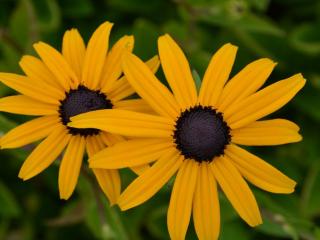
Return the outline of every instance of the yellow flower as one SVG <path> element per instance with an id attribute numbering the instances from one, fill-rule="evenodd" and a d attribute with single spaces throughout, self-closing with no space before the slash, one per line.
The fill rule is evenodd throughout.
<path id="1" fill-rule="evenodd" d="M 102 149 L 119 141 L 123 141 L 122 137 L 107 132 L 92 128 L 82 129 L 67 127 L 70 117 L 93 110 L 102 109 L 124 109 L 138 111 L 148 111 L 148 106 L 142 99 L 130 100 L 122 100 L 134 93 L 126 78 L 122 77 L 121 58 L 125 51 L 132 51 L 134 43 L 133 36 L 124 36 L 108 51 L 109 36 L 113 23 L 105 22 L 99 26 L 93 34 L 86 47 L 81 36 L 75 28 L 65 32 L 63 39 L 62 54 L 50 46 L 42 42 L 33 45 L 41 60 L 32 56 L 24 56 L 20 62 L 21 67 L 27 76 L 23 76 L 10 73 L 0 73 L 0 81 L 22 94 L 0 99 L 0 111 L 35 116 L 41 116 L 13 129 L 0 139 L 1 148 L 13 148 L 20 147 L 35 141 L 45 138 L 34 150 L 25 161 L 19 173 L 19 177 L 25 180 L 32 178 L 48 167 L 62 152 L 66 148 L 59 170 L 59 190 L 61 199 L 68 199 L 74 191 L 78 178 L 85 150 L 90 156 Z M 121 186 L 118 170 L 112 170 L 92 169 L 102 189 L 113 204 L 119 195 Z M 158 58 L 154 57 L 146 63 L 155 72 L 160 64 Z M 137 172 L 143 171 L 143 166 L 133 169 Z"/>
<path id="2" fill-rule="evenodd" d="M 259 209 L 255 198 L 244 179 L 262 189 L 275 193 L 293 193 L 296 183 L 258 157 L 236 145 L 276 145 L 300 141 L 299 126 L 285 119 L 258 120 L 282 107 L 305 85 L 305 78 L 298 74 L 259 90 L 266 80 L 276 64 L 268 59 L 260 59 L 248 65 L 227 82 L 236 55 L 237 47 L 227 43 L 215 53 L 205 73 L 198 97 L 188 62 L 182 51 L 169 35 L 163 35 L 158 42 L 159 54 L 162 67 L 173 94 L 160 82 L 141 60 L 129 52 L 123 59 L 124 73 L 135 90 L 159 115 L 153 115 L 121 110 L 100 110 L 73 117 L 70 126 L 82 128 L 92 127 L 136 138 L 129 141 L 119 143 L 98 153 L 89 160 L 91 168 L 116 169 L 141 165 L 155 161 L 151 168 L 135 179 L 121 195 L 118 202 L 121 209 L 125 210 L 141 204 L 150 198 L 177 172 L 169 206 L 167 222 L 171 239 L 184 239 L 192 211 L 195 228 L 199 239 L 217 239 L 219 234 L 220 218 L 217 188 L 218 184 L 240 216 L 252 227 L 262 223 Z"/>

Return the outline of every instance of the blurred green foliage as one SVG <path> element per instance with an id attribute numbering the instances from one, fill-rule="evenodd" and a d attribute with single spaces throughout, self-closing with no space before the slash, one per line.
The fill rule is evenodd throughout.
<path id="1" fill-rule="evenodd" d="M 47 42 L 60 49 L 62 36 L 65 30 L 72 27 L 78 28 L 86 40 L 97 26 L 107 19 L 115 23 L 111 38 L 114 43 L 122 34 L 135 34 L 135 53 L 146 59 L 156 54 L 157 37 L 164 33 L 169 33 L 181 44 L 191 62 L 195 77 L 199 82 L 198 72 L 201 77 L 212 54 L 226 41 L 240 46 L 233 74 L 250 62 L 261 57 L 269 57 L 279 63 L 268 83 L 302 72 L 308 80 L 308 84 L 293 101 L 272 116 L 285 117 L 299 124 L 304 138 L 304 142 L 285 146 L 256 148 L 250 149 L 278 168 L 298 182 L 296 193 L 289 195 L 274 195 L 253 188 L 263 214 L 264 224 L 253 229 L 248 226 L 239 218 L 223 195 L 221 195 L 221 211 L 222 221 L 221 240 L 242 239 L 320 239 L 320 96 L 320 1 L 314 0 L 155 0 L 146 1 L 141 0 L 0 0 L 0 71 L 11 72 L 20 72 L 18 62 L 23 54 L 33 54 L 32 43 L 41 40 Z M 166 224 L 166 214 L 172 185 L 166 186 L 147 203 L 123 213 L 117 207 L 109 208 L 107 201 L 99 192 L 96 184 L 88 173 L 81 176 L 76 192 L 68 202 L 59 200 L 57 185 L 58 163 L 35 178 L 24 183 L 16 177 L 23 160 L 34 146 L 28 146 L 19 150 L 1 150 L 0 155 L 0 239 L 169 239 Z M 26 121 L 26 117 L 0 113 L 0 134 L 4 133 L 18 124 Z M 122 173 L 125 187 L 134 176 L 128 170 Z M 0 97 L 12 94 L 12 90 L 0 85 Z M 188 239 L 197 239 L 191 223 L 188 234 Z"/>

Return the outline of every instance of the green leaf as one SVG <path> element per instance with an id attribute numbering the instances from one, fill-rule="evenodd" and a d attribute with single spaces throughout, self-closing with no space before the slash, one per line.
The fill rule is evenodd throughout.
<path id="1" fill-rule="evenodd" d="M 133 33 L 135 37 L 135 43 L 134 52 L 140 57 L 145 60 L 157 54 L 157 37 L 158 39 L 157 27 L 153 24 L 147 21 L 148 20 L 138 19 L 134 24 L 133 29 Z"/>
<path id="2" fill-rule="evenodd" d="M 293 47 L 294 47 L 298 50 L 306 54 L 312 55 L 315 56 L 319 55 L 320 51 L 320 31 L 319 33 L 320 24 L 302 24 L 294 29 L 294 30 L 289 38 L 290 41 Z"/>
<path id="3" fill-rule="evenodd" d="M 30 46 L 30 38 L 29 34 L 31 26 L 32 26 L 29 21 L 29 16 L 30 8 L 32 8 L 31 4 L 29 0 L 20 0 L 17 5 L 10 18 L 9 25 L 9 34 L 10 32 L 11 41 L 15 41 L 21 49 L 25 49 L 29 44 Z"/>
<path id="4" fill-rule="evenodd" d="M 63 14 L 68 17 L 76 18 L 85 17 L 91 15 L 94 11 L 93 5 L 91 1 L 87 0 L 77 0 L 77 2 L 76 2 L 72 0 L 66 0 L 61 2 L 61 9 Z"/>
<path id="5" fill-rule="evenodd" d="M 2 206 L 0 209 L 0 216 L 3 218 L 10 218 L 17 217 L 21 214 L 21 210 L 14 196 L 4 183 L 0 182 L 0 206 Z"/>
<path id="6" fill-rule="evenodd" d="M 93 185 L 91 177 L 89 178 L 79 178 L 78 188 L 81 195 L 82 199 L 85 204 L 85 222 L 96 238 L 101 239 L 114 239 L 125 240 L 129 239 L 121 221 L 118 210 L 114 207 L 110 207 L 104 196 L 102 194 L 101 190 L 95 182 Z"/>
<path id="7" fill-rule="evenodd" d="M 50 32 L 55 30 L 59 27 L 61 20 L 61 14 L 59 6 L 56 1 L 57 0 L 41 0 L 43 1 L 32 0 L 33 5 L 37 22 L 36 23 L 38 24 L 40 31 L 45 33 Z"/>
<path id="8" fill-rule="evenodd" d="M 10 120 L 1 114 L 0 115 L 0 133 L 2 132 L 6 132 L 11 129 L 15 127 L 16 127 L 17 123 L 11 120 Z M 0 135 L 1 137 L 1 133 Z"/>

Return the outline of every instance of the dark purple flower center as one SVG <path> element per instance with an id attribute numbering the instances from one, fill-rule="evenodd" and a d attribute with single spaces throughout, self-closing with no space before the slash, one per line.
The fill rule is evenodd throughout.
<path id="1" fill-rule="evenodd" d="M 108 98 L 107 98 L 105 94 L 98 92 L 100 91 L 95 91 L 91 90 L 84 86 L 80 85 L 76 90 L 70 90 L 66 95 L 66 97 L 63 101 L 62 99 L 59 111 L 62 122 L 65 126 L 70 122 L 70 118 L 79 114 L 88 112 L 96 110 L 106 109 L 110 109 L 114 106 Z M 98 134 L 100 130 L 92 128 L 79 129 L 71 127 L 67 127 L 69 131 L 72 135 L 79 135 L 83 136 L 96 135 Z"/>
<path id="2" fill-rule="evenodd" d="M 204 107 L 199 105 L 195 107 L 185 110 L 176 121 L 176 128 L 174 132 L 174 138 L 177 148 L 186 159 L 193 159 L 200 163 L 204 161 L 209 162 L 213 161 L 214 157 L 223 155 L 225 148 L 230 142 L 231 138 L 230 133 L 230 129 L 224 120 L 222 114 L 211 107 Z"/>

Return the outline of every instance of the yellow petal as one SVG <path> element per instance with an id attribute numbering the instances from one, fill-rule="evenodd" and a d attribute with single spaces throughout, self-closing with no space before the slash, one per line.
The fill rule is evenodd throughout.
<path id="1" fill-rule="evenodd" d="M 150 165 L 148 164 L 141 164 L 143 165 L 133 166 L 129 168 L 137 175 L 140 175 L 144 173 L 146 170 L 150 169 Z"/>
<path id="2" fill-rule="evenodd" d="M 107 146 L 112 146 L 117 143 L 124 141 L 125 141 L 125 138 L 120 135 L 113 134 L 106 132 L 102 131 L 99 136 L 103 143 Z"/>
<path id="3" fill-rule="evenodd" d="M 23 164 L 20 170 L 19 174 L 19 178 L 22 178 L 23 180 L 27 180 L 33 177 L 41 172 L 47 168 L 61 153 L 65 147 L 68 143 L 71 137 L 67 132 L 65 127 L 61 125 L 57 128 L 43 141 L 38 145 L 28 157 Z"/>
<path id="4" fill-rule="evenodd" d="M 178 104 L 171 93 L 154 75 L 151 71 L 139 58 L 134 55 L 130 53 L 126 53 L 123 59 L 123 68 L 125 75 L 132 86 L 136 91 L 144 100 L 148 102 L 151 107 L 158 113 L 161 115 L 170 117 L 174 119 L 178 116 L 179 112 Z"/>
<path id="5" fill-rule="evenodd" d="M 116 102 L 120 100 L 130 96 L 135 93 L 135 91 L 132 87 L 128 81 L 125 76 L 123 76 L 111 86 L 111 88 L 106 91 L 103 88 L 102 91 L 114 102 Z M 158 56 L 154 56 L 146 62 L 145 63 L 150 69 L 153 73 L 156 73 L 160 65 L 160 62 Z"/>
<path id="6" fill-rule="evenodd" d="M 0 148 L 4 149 L 5 148 L 15 148 L 20 147 L 39 140 L 47 136 L 55 129 L 60 125 L 60 119 L 56 116 L 43 116 L 45 117 L 40 117 L 27 122 L 13 129 L 3 136 L 0 140 Z"/>
<path id="7" fill-rule="evenodd" d="M 70 66 L 73 70 L 77 77 L 78 84 L 80 84 L 82 69 L 85 53 L 86 50 L 84 42 L 80 34 L 77 29 L 72 29 L 67 31 L 66 31 L 63 38 L 62 51 L 64 57 L 69 64 Z"/>
<path id="8" fill-rule="evenodd" d="M 65 93 L 56 89 L 56 88 L 50 86 L 43 82 L 40 82 L 34 79 L 28 78 L 28 77 L 10 73 L 0 73 L 0 81 L 4 83 L 4 84 L 20 93 L 30 97 L 39 101 L 51 104 L 59 105 L 59 100 L 61 100 L 65 97 Z"/>
<path id="9" fill-rule="evenodd" d="M 119 135 L 109 133 L 105 132 L 101 132 L 100 137 L 106 146 L 112 146 L 117 143 L 125 141 L 125 138 Z M 133 166 L 129 168 L 138 175 L 142 174 L 145 171 L 151 167 L 147 164 L 141 164 L 143 165 Z"/>
<path id="10" fill-rule="evenodd" d="M 194 224 L 197 235 L 200 240 L 214 239 L 218 239 L 219 234 L 220 230 L 220 211 L 218 194 L 217 189 L 217 184 L 212 173 L 208 164 L 202 163 L 200 166 L 198 178 L 194 196 L 193 205 L 193 216 Z"/>
<path id="11" fill-rule="evenodd" d="M 199 96 L 199 100 L 200 104 L 207 106 L 216 106 L 219 98 L 222 92 L 224 85 L 228 79 L 234 62 L 236 57 L 237 47 L 232 45 L 229 43 L 221 47 L 213 56 L 205 73 L 200 90 Z"/>
<path id="12" fill-rule="evenodd" d="M 73 192 L 76 186 L 78 179 L 80 171 L 84 153 L 85 147 L 85 137 L 81 136 L 73 136 L 70 140 L 63 157 L 59 170 L 59 177 L 58 182 L 59 186 L 60 198 L 65 200 L 69 199 Z"/>
<path id="13" fill-rule="evenodd" d="M 254 155 L 239 147 L 235 145 L 229 145 L 226 150 L 226 154 L 231 160 L 238 169 L 243 176 L 250 182 L 260 188 L 267 191 L 275 193 L 293 193 L 296 183 L 266 162 Z"/>
<path id="14" fill-rule="evenodd" d="M 118 143 L 111 147 L 106 148 L 95 155 L 90 159 L 90 167 L 92 168 L 115 169 L 136 166 L 147 163 L 152 162 L 156 160 L 166 151 L 174 144 L 168 139 L 135 139 Z"/>
<path id="15" fill-rule="evenodd" d="M 279 81 L 257 92 L 246 98 L 241 101 L 231 105 L 224 111 L 224 116 L 227 121 L 229 126 L 233 129 L 239 128 L 244 126 L 261 118 L 279 109 L 292 99 L 297 93 L 304 85 L 306 81 L 301 74 L 297 74 L 285 80 Z"/>
<path id="16" fill-rule="evenodd" d="M 230 159 L 225 156 L 214 160 L 212 164 L 210 164 L 213 173 L 217 181 L 225 194 L 231 203 L 242 219 L 246 221 L 251 227 L 256 226 L 262 223 L 260 212 L 256 201 L 254 196 L 249 187 L 233 164 Z"/>
<path id="17" fill-rule="evenodd" d="M 158 56 L 156 55 L 154 56 L 147 61 L 145 63 L 150 70 L 155 74 L 158 70 L 160 65 L 160 61 Z"/>
<path id="18" fill-rule="evenodd" d="M 36 51 L 58 81 L 60 85 L 61 86 L 68 92 L 71 86 L 71 88 L 76 88 L 77 84 L 79 81 L 76 75 L 64 57 L 55 49 L 49 45 L 42 42 L 40 42 L 33 45 Z"/>
<path id="19" fill-rule="evenodd" d="M 104 193 L 108 198 L 110 202 L 111 205 L 114 205 L 118 199 L 120 195 L 121 187 L 121 181 L 120 176 L 118 170 L 112 170 L 114 169 L 109 170 L 101 169 L 92 169 L 99 184 Z M 91 157 L 95 154 L 97 153 L 105 147 L 101 138 L 99 137 L 93 136 L 87 138 L 87 150 L 89 157 Z"/>
<path id="20" fill-rule="evenodd" d="M 301 141 L 302 137 L 298 132 L 299 128 L 296 124 L 287 120 L 281 119 L 275 119 L 273 120 L 257 121 L 249 124 L 241 128 L 232 131 L 232 142 L 243 145 L 252 146 L 277 145 L 284 144 Z"/>
<path id="21" fill-rule="evenodd" d="M 106 92 L 112 87 L 115 82 L 121 75 L 122 74 L 121 61 L 123 54 L 123 53 L 127 51 L 132 52 L 134 44 L 134 40 L 133 36 L 125 36 L 118 40 L 113 46 L 108 54 L 103 67 L 101 79 L 101 85 L 102 91 L 106 91 Z"/>
<path id="22" fill-rule="evenodd" d="M 231 104 L 243 99 L 249 96 L 258 90 L 265 82 L 270 75 L 276 64 L 271 60 L 266 58 L 262 58 L 251 63 L 246 66 L 227 83 L 222 92 L 221 96 L 219 100 L 218 109 L 222 112 Z"/>
<path id="23" fill-rule="evenodd" d="M 192 203 L 197 180 L 199 164 L 197 162 L 188 159 L 184 161 L 178 172 L 171 195 L 170 202 L 168 210 L 167 219 L 168 228 L 171 240 L 179 240 L 184 239 L 187 231 L 191 215 Z"/>
<path id="24" fill-rule="evenodd" d="M 5 97 L 0 99 L 0 111 L 19 114 L 28 115 L 38 116 L 41 115 L 57 115 L 58 113 L 58 106 L 51 104 L 43 103 L 26 96 L 22 95 L 15 95 L 17 96 L 13 96 Z"/>
<path id="25" fill-rule="evenodd" d="M 183 110 L 190 107 L 195 105 L 197 101 L 197 94 L 195 84 L 193 79 L 188 61 L 185 56 L 183 52 L 174 40 L 167 34 L 166 34 L 158 38 L 158 49 L 162 67 L 167 80 L 171 88 L 176 99 L 180 106 Z"/>
<path id="26" fill-rule="evenodd" d="M 126 136 L 143 137 L 169 137 L 173 134 L 174 125 L 173 120 L 159 116 L 122 110 L 114 109 L 110 110 L 99 110 L 81 114 L 71 118 L 72 123 L 71 121 L 68 125 L 72 127 L 81 128 L 94 128 L 103 130 L 109 132 Z"/>
<path id="27" fill-rule="evenodd" d="M 127 80 L 126 77 L 121 77 L 119 80 L 114 83 L 110 89 L 106 89 L 109 91 L 105 91 L 103 88 L 102 90 L 107 96 L 108 98 L 112 100 L 112 102 L 116 102 L 120 100 L 130 96 L 134 94 L 135 92 L 135 91 Z"/>
<path id="28" fill-rule="evenodd" d="M 109 22 L 105 22 L 99 26 L 95 31 L 89 41 L 85 55 L 83 66 L 82 77 L 82 83 L 91 89 L 96 90 L 99 85 L 101 79 L 101 75 L 104 64 L 107 54 L 109 42 L 109 37 L 111 29 L 113 24 Z"/>
<path id="29" fill-rule="evenodd" d="M 137 112 L 147 113 L 151 114 L 154 113 L 154 112 L 147 102 L 145 100 L 141 99 L 131 99 L 129 100 L 123 100 L 116 103 L 115 103 L 113 108 L 115 109 L 126 110 Z"/>
<path id="30" fill-rule="evenodd" d="M 175 173 L 181 165 L 183 161 L 183 157 L 178 155 L 179 154 L 175 148 L 172 148 L 162 155 L 156 163 L 152 165 L 152 167 L 137 178 L 133 181 L 121 195 L 119 199 L 118 204 L 122 210 L 126 210 L 141 204 L 149 199 L 161 189 L 169 180 Z"/>
<path id="31" fill-rule="evenodd" d="M 19 63 L 20 66 L 25 73 L 29 78 L 33 79 L 37 82 L 44 82 L 51 86 L 56 88 L 64 92 L 64 90 L 59 84 L 59 83 L 55 77 L 50 71 L 46 65 L 39 59 L 35 57 L 27 55 L 26 55 L 24 56 L 23 56 Z"/>

